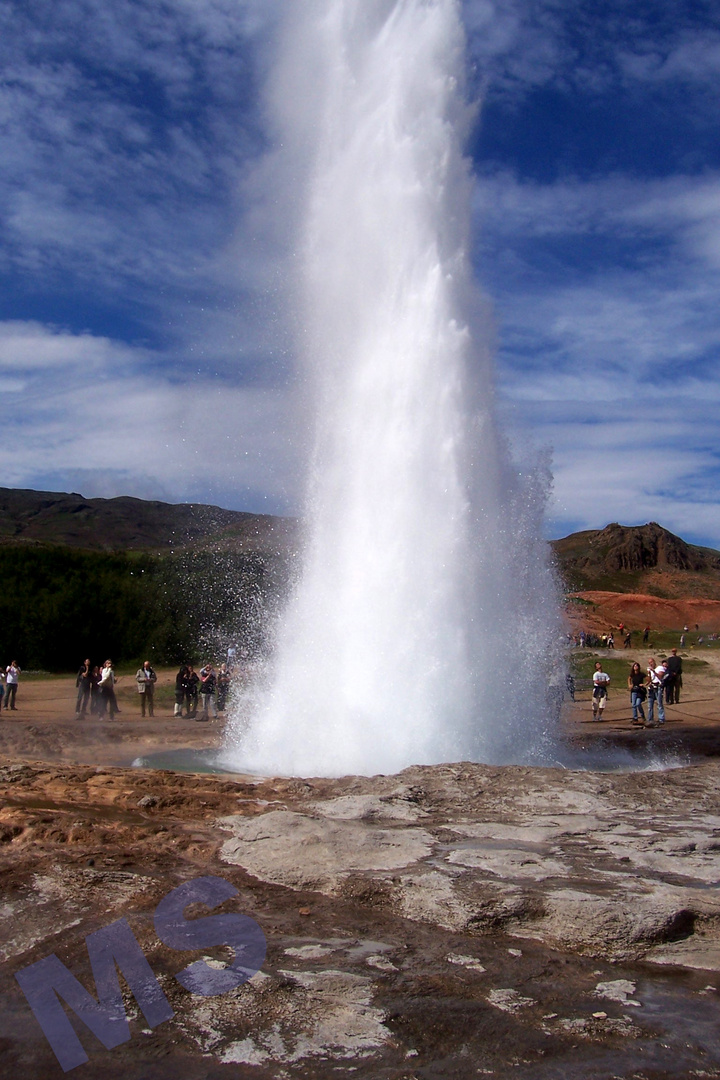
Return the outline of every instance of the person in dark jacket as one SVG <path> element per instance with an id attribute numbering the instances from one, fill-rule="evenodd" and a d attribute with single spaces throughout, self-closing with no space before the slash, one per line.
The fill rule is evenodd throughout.
<path id="1" fill-rule="evenodd" d="M 90 659 L 86 659 L 78 672 L 76 679 L 76 686 L 78 691 L 76 705 L 76 718 L 84 718 L 91 700 L 92 680 L 92 675 L 93 671 Z"/>
<path id="2" fill-rule="evenodd" d="M 666 691 L 665 702 L 667 705 L 672 704 L 679 704 L 680 700 L 680 690 L 682 686 L 682 661 L 681 657 L 677 655 L 677 649 L 673 648 L 670 655 L 666 661 L 667 672 L 666 681 Z"/>
<path id="3" fill-rule="evenodd" d="M 631 696 L 631 704 L 633 716 L 632 724 L 645 725 L 646 720 L 643 703 L 646 699 L 647 693 L 645 684 L 646 682 L 646 677 L 638 662 L 634 662 L 631 667 L 630 673 L 628 677 L 628 686 Z"/>
<path id="4" fill-rule="evenodd" d="M 212 663 L 207 663 L 200 673 L 200 694 L 202 701 L 202 710 L 201 715 L 197 719 L 205 721 L 209 719 L 210 712 L 215 720 L 218 716 L 215 698 L 217 686 L 217 677 L 214 669 Z"/>
<path id="5" fill-rule="evenodd" d="M 192 665 L 188 664 L 185 682 L 185 698 L 187 711 L 186 715 L 190 718 L 195 718 L 197 713 L 198 696 L 200 680 Z"/>
<path id="6" fill-rule="evenodd" d="M 101 704 L 100 682 L 101 680 L 101 668 L 96 664 L 92 669 L 90 677 L 90 712 L 94 715 L 100 715 L 102 711 Z"/>
<path id="7" fill-rule="evenodd" d="M 177 674 L 175 680 L 175 685 L 174 696 L 175 700 L 174 709 L 174 716 L 178 717 L 182 716 L 182 708 L 185 698 L 185 692 L 188 669 L 187 665 L 182 665 Z"/>
<path id="8" fill-rule="evenodd" d="M 231 675 L 227 664 L 223 663 L 220 667 L 217 677 L 217 708 L 219 713 L 225 712 L 227 701 L 227 696 L 229 691 L 231 680 Z"/>

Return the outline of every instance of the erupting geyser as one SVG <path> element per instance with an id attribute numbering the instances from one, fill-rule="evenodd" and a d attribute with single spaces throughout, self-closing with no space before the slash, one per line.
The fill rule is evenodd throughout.
<path id="1" fill-rule="evenodd" d="M 469 257 L 471 182 L 462 147 L 468 115 L 463 96 L 464 37 L 458 0 L 307 0 L 295 8 L 281 64 L 287 143 L 297 149 L 304 214 L 291 271 L 297 274 L 298 348 L 305 366 L 305 389 L 315 408 L 315 444 L 308 485 L 303 569 L 278 631 L 269 681 L 235 715 L 226 752 L 239 769 L 302 775 L 391 772 L 412 764 L 468 759 L 491 762 L 546 759 L 550 749 L 549 677 L 557 656 L 558 602 L 540 527 L 548 484 L 543 473 L 519 476 L 495 427 L 492 363 L 484 348 Z"/>

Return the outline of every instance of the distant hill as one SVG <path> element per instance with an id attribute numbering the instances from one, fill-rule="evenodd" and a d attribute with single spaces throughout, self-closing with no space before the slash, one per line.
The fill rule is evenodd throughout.
<path id="1" fill-rule="evenodd" d="M 691 545 L 654 522 L 639 526 L 622 526 L 614 522 L 603 529 L 579 532 L 551 543 L 562 578 L 569 593 L 595 590 L 620 593 L 639 593 L 662 598 L 693 598 L 720 599 L 720 551 Z"/>
<path id="2" fill-rule="evenodd" d="M 0 658 L 17 657 L 22 668 L 75 671 L 82 657 L 112 657 L 119 663 L 136 663 L 147 655 L 156 663 L 177 663 L 223 656 L 229 642 L 234 642 L 246 656 L 257 657 L 266 647 L 267 614 L 277 609 L 288 590 L 298 525 L 291 519 L 231 511 L 202 504 L 174 504 L 130 498 L 86 499 L 81 494 L 0 489 L 0 579 L 13 585 L 0 591 Z"/>
<path id="3" fill-rule="evenodd" d="M 51 544 L 92 551 L 128 551 L 167 552 L 192 548 L 198 550 L 232 550 L 236 552 L 283 552 L 296 541 L 297 523 L 292 519 L 232 511 L 201 504 L 171 504 L 128 497 L 87 499 L 79 494 L 0 488 L 0 545 L 26 545 Z"/>

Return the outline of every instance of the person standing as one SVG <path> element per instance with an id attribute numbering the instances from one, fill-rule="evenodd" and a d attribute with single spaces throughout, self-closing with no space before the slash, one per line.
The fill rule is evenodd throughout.
<path id="1" fill-rule="evenodd" d="M 7 710 L 9 706 L 12 711 L 16 710 L 15 701 L 19 679 L 20 669 L 15 659 L 7 667 L 5 673 L 5 683 L 6 681 L 4 700 L 4 708 Z"/>
<path id="2" fill-rule="evenodd" d="M 628 677 L 628 688 L 631 694 L 631 704 L 634 724 L 645 724 L 645 714 L 643 706 L 647 693 L 645 685 L 645 676 L 638 662 L 634 662 L 631 667 L 630 673 Z"/>
<path id="3" fill-rule="evenodd" d="M 108 713 L 111 721 L 114 718 L 115 714 L 120 712 L 117 703 L 114 687 L 117 680 L 115 676 L 112 664 L 112 660 L 108 659 L 103 665 L 101 671 L 99 687 L 100 693 L 100 715 L 101 717 Z"/>
<path id="4" fill-rule="evenodd" d="M 663 700 L 664 689 L 663 684 L 667 671 L 663 663 L 657 665 L 655 659 L 651 658 L 649 662 L 648 673 L 649 684 L 648 689 L 648 717 L 646 727 L 657 727 L 665 722 L 665 716 Z M 657 706 L 657 720 L 653 717 Z"/>
<path id="5" fill-rule="evenodd" d="M 183 703 L 185 699 L 185 689 L 188 670 L 187 665 L 182 665 L 179 670 L 175 678 L 175 685 L 174 696 L 175 700 L 174 707 L 174 717 L 181 717 Z"/>
<path id="6" fill-rule="evenodd" d="M 199 676 L 194 670 L 193 665 L 188 664 L 185 682 L 185 698 L 188 718 L 196 718 L 198 701 L 198 690 L 200 682 Z"/>
<path id="7" fill-rule="evenodd" d="M 680 700 L 680 690 L 682 686 L 682 658 L 678 656 L 676 648 L 672 648 L 671 655 L 667 658 L 666 663 L 668 675 L 665 697 L 666 704 L 679 704 Z"/>
<path id="8" fill-rule="evenodd" d="M 143 718 L 146 716 L 146 707 L 150 717 L 154 717 L 154 687 L 157 680 L 156 674 L 150 664 L 149 660 L 146 660 L 136 674 L 136 680 L 141 702 L 141 714 Z"/>
<path id="9" fill-rule="evenodd" d="M 76 704 L 76 718 L 84 718 L 86 714 L 90 700 L 92 685 L 92 667 L 90 659 L 86 659 L 78 672 L 76 679 L 76 686 L 78 690 Z"/>
<path id="10" fill-rule="evenodd" d="M 204 668 L 200 670 L 200 694 L 202 702 L 202 711 L 200 716 L 195 718 L 206 722 L 209 718 L 209 711 L 215 720 L 218 716 L 215 699 L 217 680 L 215 672 L 211 663 L 207 663 Z"/>
<path id="11" fill-rule="evenodd" d="M 90 676 L 90 710 L 91 714 L 98 716 L 102 714 L 102 696 L 100 690 L 101 673 L 102 668 L 95 664 L 92 668 Z"/>
<path id="12" fill-rule="evenodd" d="M 228 694 L 231 681 L 231 674 L 226 663 L 221 664 L 217 677 L 217 709 L 219 713 L 224 713 L 226 708 Z"/>
<path id="13" fill-rule="evenodd" d="M 592 702 L 593 720 L 602 720 L 602 714 L 606 705 L 607 697 L 607 686 L 610 680 L 610 676 L 602 670 L 602 664 L 598 661 L 595 666 L 595 671 L 593 675 L 593 693 Z"/>

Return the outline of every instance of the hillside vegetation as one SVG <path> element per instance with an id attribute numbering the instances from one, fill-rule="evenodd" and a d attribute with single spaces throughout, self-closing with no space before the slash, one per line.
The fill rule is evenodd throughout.
<path id="1" fill-rule="evenodd" d="M 231 549 L 235 551 L 282 551 L 294 545 L 297 526 L 293 519 L 226 510 L 215 506 L 200 504 L 171 504 L 128 497 L 85 499 L 83 495 L 0 488 L 0 544 L 51 544 L 96 551 L 150 551 L 165 552 L 184 549 Z"/>
<path id="2" fill-rule="evenodd" d="M 121 664 L 148 658 L 159 664 L 201 660 L 206 653 L 218 657 L 232 640 L 250 656 L 263 652 L 269 619 L 287 590 L 295 522 L 285 519 L 227 511 L 212 506 L 172 505 L 129 498 L 85 500 L 81 495 L 0 489 L 0 665 L 14 658 L 26 669 L 74 670 L 85 657 L 100 661 L 109 657 Z"/>
<path id="3" fill-rule="evenodd" d="M 237 512 L 202 504 L 169 504 L 132 498 L 86 499 L 79 495 L 0 488 L 0 665 L 16 658 L 23 668 L 74 670 L 86 656 L 126 663 L 148 657 L 161 664 L 197 660 L 209 651 L 218 657 L 231 640 L 251 656 L 267 650 L 272 617 L 286 597 L 295 560 L 299 526 L 295 520 Z M 720 552 L 688 544 L 656 523 L 633 527 L 612 524 L 603 529 L 576 533 L 551 544 L 567 593 L 581 593 L 588 599 L 574 601 L 569 614 L 577 621 L 616 624 L 622 618 L 634 625 L 720 624 L 711 602 L 720 600 Z M 661 597 L 669 611 L 658 611 Z"/>
<path id="4" fill-rule="evenodd" d="M 720 600 L 720 552 L 688 544 L 655 522 L 640 526 L 624 526 L 614 523 L 601 530 L 591 530 L 575 533 L 551 544 L 567 592 L 585 592 L 592 591 L 647 595 L 667 599 L 707 599 Z"/>

